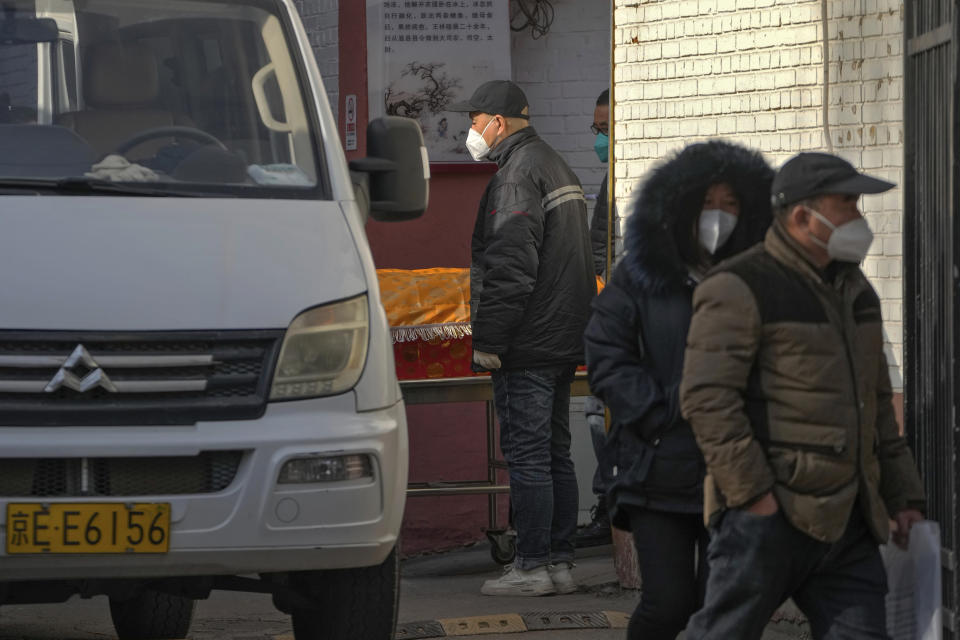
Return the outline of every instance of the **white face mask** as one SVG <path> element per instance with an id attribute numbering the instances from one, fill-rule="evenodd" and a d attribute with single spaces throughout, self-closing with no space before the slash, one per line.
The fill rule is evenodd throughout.
<path id="1" fill-rule="evenodd" d="M 873 240 L 873 234 L 868 224 L 864 218 L 860 217 L 838 226 L 834 225 L 821 214 L 812 208 L 807 207 L 808 211 L 833 231 L 826 244 L 811 233 L 810 237 L 815 243 L 825 249 L 831 259 L 847 262 L 860 263 L 866 257 Z"/>
<path id="2" fill-rule="evenodd" d="M 738 222 L 738 216 L 721 209 L 702 210 L 699 220 L 699 240 L 702 246 L 712 255 L 728 241 Z"/>
<path id="3" fill-rule="evenodd" d="M 467 139 L 465 144 L 470 154 L 475 161 L 481 161 L 490 153 L 491 148 L 486 142 L 483 137 L 487 128 L 497 120 L 493 117 L 484 128 L 482 133 L 477 133 L 475 129 L 471 128 L 468 133 Z"/>
<path id="4" fill-rule="evenodd" d="M 487 128 L 498 120 L 495 118 L 490 118 L 490 122 L 483 129 L 483 133 L 477 133 L 477 130 L 471 127 L 469 133 L 467 133 L 467 140 L 466 145 L 471 157 L 478 162 L 487 157 L 490 153 L 490 146 L 483 138 L 483 134 L 487 132 Z"/>

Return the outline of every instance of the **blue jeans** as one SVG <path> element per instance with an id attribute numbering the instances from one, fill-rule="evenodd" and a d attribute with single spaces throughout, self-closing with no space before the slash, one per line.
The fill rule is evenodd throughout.
<path id="1" fill-rule="evenodd" d="M 592 482 L 592 491 L 595 496 L 600 497 L 605 496 L 613 481 L 612 472 L 614 461 L 610 460 L 609 450 L 604 446 L 607 439 L 605 419 L 605 406 L 602 400 L 594 396 L 586 396 L 585 401 L 585 417 L 589 428 L 597 465 Z"/>
<path id="2" fill-rule="evenodd" d="M 570 455 L 571 436 L 569 426 L 570 387 L 575 371 L 575 365 L 493 371 L 492 376 L 495 406 L 500 425 L 500 445 L 509 469 L 511 505 L 517 537 L 516 568 L 528 570 L 552 563 L 573 561 L 574 553 L 573 538 L 575 534 L 578 514 L 578 488 L 573 462 Z"/>
<path id="3" fill-rule="evenodd" d="M 759 640 L 767 623 L 780 604 L 790 596 L 808 619 L 814 638 L 818 640 L 887 640 L 885 607 L 886 575 L 877 544 L 868 529 L 857 503 L 842 538 L 833 544 L 817 541 L 792 526 L 780 511 L 770 516 L 759 516 L 737 508 L 727 511 L 712 535 L 708 548 L 709 574 L 705 605 L 690 619 L 685 636 L 688 640 Z"/>

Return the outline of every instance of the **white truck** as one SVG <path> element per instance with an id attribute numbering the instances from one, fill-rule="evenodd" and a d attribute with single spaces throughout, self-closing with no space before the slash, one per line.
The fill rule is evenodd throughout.
<path id="1" fill-rule="evenodd" d="M 278 609 L 291 614 L 295 639 L 391 639 L 399 589 L 397 542 L 407 486 L 407 437 L 404 410 L 374 266 L 363 228 L 367 213 L 383 221 L 415 218 L 426 209 L 429 173 L 420 128 L 401 117 L 375 120 L 368 129 L 368 158 L 347 164 L 305 30 L 290 0 L 0 0 L 0 518 L 0 605 L 63 601 L 72 596 L 106 595 L 119 638 L 183 638 L 196 602 L 218 589 L 271 593 Z"/>

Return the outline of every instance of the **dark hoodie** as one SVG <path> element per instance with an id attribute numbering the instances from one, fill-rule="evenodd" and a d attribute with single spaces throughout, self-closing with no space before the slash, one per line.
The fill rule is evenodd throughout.
<path id="1" fill-rule="evenodd" d="M 609 496 L 614 524 L 628 530 L 630 521 L 622 509 L 623 505 L 686 513 L 702 513 L 702 480 L 706 468 L 689 425 L 680 415 L 678 394 L 687 334 L 692 311 L 692 293 L 696 283 L 687 264 L 701 257 L 693 233 L 708 186 L 722 181 L 731 185 L 741 203 L 740 216 L 733 234 L 712 259 L 715 263 L 760 242 L 771 222 L 770 186 L 774 173 L 759 153 L 719 140 L 691 145 L 651 170 L 637 192 L 626 223 L 625 252 L 608 285 L 593 304 L 593 313 L 584 337 L 591 390 L 610 407 L 613 423 L 606 445 L 616 466 Z"/>

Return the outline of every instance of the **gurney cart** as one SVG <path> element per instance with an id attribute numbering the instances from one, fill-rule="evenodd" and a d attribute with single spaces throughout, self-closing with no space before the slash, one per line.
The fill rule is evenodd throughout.
<path id="1" fill-rule="evenodd" d="M 487 478 L 470 481 L 409 483 L 408 488 L 408 497 L 488 494 L 488 526 L 486 534 L 491 544 L 491 557 L 499 564 L 505 564 L 513 560 L 516 548 L 515 533 L 509 525 L 500 522 L 497 506 L 497 494 L 509 494 L 509 485 L 498 483 L 497 471 L 506 469 L 506 463 L 498 457 L 498 448 L 491 380 L 488 375 L 456 378 L 417 380 L 404 380 L 399 383 L 407 405 L 455 402 L 485 402 Z M 571 396 L 590 395 L 585 372 L 578 372 L 571 386 Z"/>
<path id="2" fill-rule="evenodd" d="M 448 482 L 444 481 L 409 483 L 407 497 L 467 495 L 488 495 L 488 526 L 486 534 L 491 543 L 491 555 L 496 563 L 505 564 L 515 556 L 515 535 L 509 522 L 501 523 L 497 505 L 497 494 L 509 494 L 509 485 L 498 481 L 498 471 L 506 470 L 506 463 L 498 457 L 497 432 L 490 375 L 476 375 L 471 369 L 472 345 L 469 318 L 469 273 L 467 269 L 437 269 L 409 270 L 378 269 L 381 292 L 391 329 L 400 387 L 407 405 L 474 402 L 485 402 L 486 478 L 466 481 Z M 585 373 L 579 370 L 571 387 L 571 396 L 590 395 Z"/>

